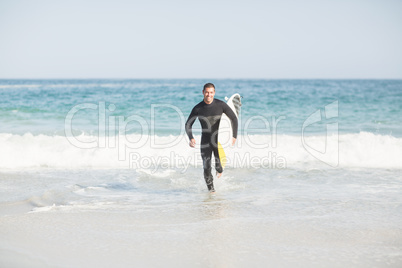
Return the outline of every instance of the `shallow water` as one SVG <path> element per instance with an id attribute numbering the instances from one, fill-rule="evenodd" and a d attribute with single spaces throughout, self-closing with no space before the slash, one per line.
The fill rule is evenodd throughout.
<path id="1" fill-rule="evenodd" d="M 129 170 L 33 171 L 14 174 L 1 173 L 1 237 L 0 248 L 21 255 L 22 259 L 33 258 L 35 263 L 46 263 L 49 267 L 94 266 L 107 267 L 111 265 L 122 267 L 131 265 L 182 266 L 245 266 L 249 264 L 288 266 L 339 267 L 344 266 L 369 267 L 398 267 L 402 262 L 402 231 L 401 227 L 402 197 L 402 178 L 394 172 L 385 170 L 298 170 L 294 169 L 265 171 L 261 170 L 239 173 L 235 169 L 226 171 L 222 179 L 216 180 L 216 194 L 207 194 L 198 170 L 194 169 L 183 175 L 174 171 L 156 176 Z M 20 259 L 11 259 L 9 263 L 19 263 Z"/>

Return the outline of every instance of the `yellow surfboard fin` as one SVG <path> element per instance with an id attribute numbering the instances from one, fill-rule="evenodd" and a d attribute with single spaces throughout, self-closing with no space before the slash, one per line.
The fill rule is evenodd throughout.
<path id="1" fill-rule="evenodd" d="M 218 141 L 218 149 L 219 157 L 221 164 L 222 168 L 224 169 L 226 165 L 227 160 L 226 155 L 222 146 Z"/>

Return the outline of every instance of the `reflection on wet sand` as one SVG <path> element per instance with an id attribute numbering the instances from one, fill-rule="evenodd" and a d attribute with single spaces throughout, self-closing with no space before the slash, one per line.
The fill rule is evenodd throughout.
<path id="1" fill-rule="evenodd" d="M 236 237 L 236 221 L 231 220 L 232 214 L 231 212 L 233 208 L 231 207 L 232 201 L 225 199 L 219 192 L 214 194 L 209 194 L 200 205 L 200 210 L 202 214 L 202 218 L 205 223 L 205 238 L 203 247 L 205 251 L 204 259 L 208 262 L 212 262 L 211 264 L 215 267 L 233 267 L 235 264 L 236 256 L 234 256 L 234 252 L 232 245 L 239 242 L 235 243 Z"/>

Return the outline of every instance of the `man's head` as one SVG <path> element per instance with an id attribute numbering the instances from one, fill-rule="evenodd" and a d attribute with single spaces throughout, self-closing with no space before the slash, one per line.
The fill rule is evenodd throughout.
<path id="1" fill-rule="evenodd" d="M 209 83 L 205 84 L 202 93 L 203 91 L 204 98 L 204 102 L 208 104 L 212 103 L 214 98 L 215 92 L 215 87 L 212 83 Z"/>

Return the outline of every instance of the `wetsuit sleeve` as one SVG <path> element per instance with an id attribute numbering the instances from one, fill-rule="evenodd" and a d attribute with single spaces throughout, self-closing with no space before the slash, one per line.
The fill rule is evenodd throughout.
<path id="1" fill-rule="evenodd" d="M 223 112 L 228 116 L 231 121 L 233 132 L 233 138 L 237 138 L 238 126 L 238 121 L 237 117 L 231 108 L 225 103 L 223 103 Z"/>
<path id="2" fill-rule="evenodd" d="M 191 113 L 188 118 L 185 124 L 185 130 L 190 140 L 194 138 L 192 132 L 192 126 L 194 123 L 197 117 L 197 115 L 196 108 L 194 107 L 191 112 Z"/>

